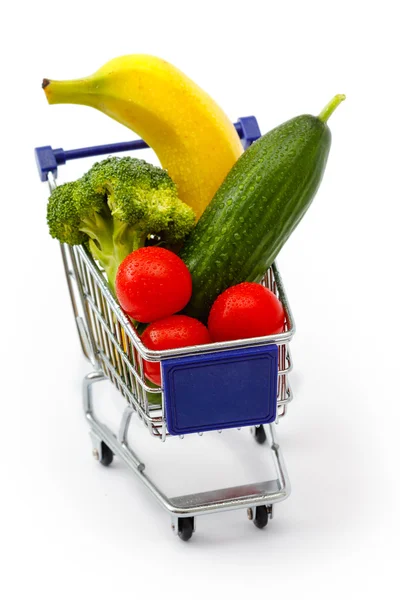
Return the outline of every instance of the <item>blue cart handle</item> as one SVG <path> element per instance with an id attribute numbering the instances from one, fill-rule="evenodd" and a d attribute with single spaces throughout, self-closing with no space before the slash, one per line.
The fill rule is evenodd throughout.
<path id="1" fill-rule="evenodd" d="M 135 150 L 143 149 L 149 147 L 143 139 L 138 139 L 133 141 L 101 145 L 64 151 L 61 147 L 53 150 L 51 146 L 47 146 L 35 148 L 35 156 L 38 170 L 41 181 L 47 181 L 48 173 L 52 172 L 55 178 L 57 175 L 57 167 L 64 164 L 69 160 Z M 237 123 L 233 123 L 240 138 L 243 143 L 245 149 L 261 136 L 261 133 L 256 118 L 253 116 L 239 118 Z"/>

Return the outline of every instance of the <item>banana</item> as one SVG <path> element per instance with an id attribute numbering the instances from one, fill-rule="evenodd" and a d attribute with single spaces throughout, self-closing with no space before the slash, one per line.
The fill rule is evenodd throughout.
<path id="1" fill-rule="evenodd" d="M 49 104 L 68 103 L 91 106 L 103 112 L 132 130 L 147 142 L 178 187 L 179 197 L 193 208 L 198 219 L 243 150 L 238 136 L 232 123 L 213 99 L 183 73 L 168 62 L 154 56 L 139 55 L 128 55 L 113 59 L 89 77 L 69 81 L 43 80 L 43 87 Z"/>

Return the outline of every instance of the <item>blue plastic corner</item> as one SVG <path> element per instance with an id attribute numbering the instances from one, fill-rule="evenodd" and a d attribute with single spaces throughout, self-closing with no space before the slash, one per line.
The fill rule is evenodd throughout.
<path id="1" fill-rule="evenodd" d="M 52 172 L 56 178 L 57 174 L 57 161 L 53 149 L 49 146 L 41 147 L 35 148 L 35 154 L 36 162 L 39 174 L 41 181 L 47 181 L 48 173 Z"/>
<path id="2" fill-rule="evenodd" d="M 174 435 L 247 426 L 273 422 L 276 418 L 277 401 L 278 353 L 277 345 L 258 347 L 165 360 L 161 363 L 167 426 L 170 434 Z"/>
<path id="3" fill-rule="evenodd" d="M 252 116 L 247 117 L 242 117 L 238 119 L 238 124 L 241 130 L 241 136 L 243 141 L 243 145 L 245 149 L 249 147 L 256 140 L 261 137 L 261 133 L 256 117 Z"/>

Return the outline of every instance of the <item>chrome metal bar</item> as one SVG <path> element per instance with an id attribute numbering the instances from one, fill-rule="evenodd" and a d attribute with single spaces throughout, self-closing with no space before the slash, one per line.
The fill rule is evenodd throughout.
<path id="1" fill-rule="evenodd" d="M 182 496 L 169 499 L 170 505 L 169 511 L 178 514 L 188 516 L 193 516 L 200 513 L 209 513 L 267 504 L 274 502 L 280 501 L 287 497 L 286 492 L 281 490 L 278 479 L 240 486 L 238 486 Z"/>
<path id="2" fill-rule="evenodd" d="M 169 499 L 170 506 L 168 511 L 178 514 L 187 516 L 224 511 L 239 508 L 248 508 L 259 505 L 266 505 L 281 501 L 289 496 L 291 489 L 283 457 L 276 439 L 276 435 L 273 424 L 265 426 L 268 444 L 271 450 L 278 479 L 240 486 L 220 489 L 196 494 L 192 494 Z"/>
<path id="3" fill-rule="evenodd" d="M 111 432 L 108 427 L 97 420 L 94 413 L 93 406 L 92 384 L 105 379 L 103 372 L 94 372 L 85 377 L 83 386 L 84 406 L 86 416 L 95 435 L 105 442 L 109 448 L 127 464 L 153 494 L 166 511 L 176 516 L 195 516 L 201 514 L 207 514 L 241 508 L 248 508 L 260 505 L 267 505 L 284 500 L 290 493 L 290 486 L 282 454 L 278 445 L 274 428 L 272 424 L 266 426 L 267 441 L 273 457 L 277 478 L 272 480 L 243 485 L 169 498 L 162 492 L 156 484 L 145 472 L 145 465 L 127 444 L 127 436 L 132 414 L 132 410 L 125 410 L 122 417 L 118 437 Z"/>
<path id="4" fill-rule="evenodd" d="M 84 379 L 83 382 L 83 402 L 85 415 L 93 415 L 93 402 L 92 385 L 97 382 L 105 380 L 106 378 L 105 374 L 101 371 L 90 372 Z"/>
<path id="5" fill-rule="evenodd" d="M 281 490 L 285 490 L 286 494 L 286 498 L 290 494 L 291 490 L 290 484 L 286 468 L 281 450 L 277 440 L 276 432 L 274 427 L 271 423 L 269 426 L 264 426 L 267 438 L 268 444 L 272 451 L 272 454 L 276 470 L 278 475 L 278 479 L 280 486 Z"/>
<path id="6" fill-rule="evenodd" d="M 70 250 L 70 257 L 73 271 L 75 276 L 75 280 L 81 302 L 83 312 L 84 316 L 84 320 L 86 327 L 89 341 L 91 348 L 91 355 L 90 359 L 95 369 L 99 369 L 100 367 L 97 358 L 96 345 L 95 341 L 90 324 L 88 311 L 86 306 L 84 293 L 81 278 L 79 277 L 79 273 L 76 260 L 74 253 Z"/>
<path id="7" fill-rule="evenodd" d="M 92 388 L 93 384 L 106 379 L 104 373 L 100 371 L 96 371 L 88 374 L 83 381 L 83 402 L 85 415 L 90 424 L 92 430 L 115 454 L 120 456 L 135 472 L 139 472 L 144 469 L 144 465 L 132 451 L 125 445 L 121 444 L 111 430 L 104 424 L 99 422 L 95 415 L 93 407 L 93 393 Z M 126 421 L 125 412 L 123 418 L 122 422 L 125 427 Z"/>
<path id="8" fill-rule="evenodd" d="M 124 411 L 119 430 L 118 436 L 118 440 L 121 444 L 126 445 L 127 443 L 127 436 L 129 429 L 130 422 L 134 411 L 131 406 L 127 406 Z"/>
<path id="9" fill-rule="evenodd" d="M 81 327 L 78 320 L 80 319 L 84 320 L 80 316 L 75 297 L 75 294 L 73 286 L 73 280 L 76 285 L 76 280 L 74 272 L 69 268 L 67 254 L 67 249 L 64 244 L 60 243 L 60 249 L 64 268 L 71 302 L 75 319 L 75 323 L 78 331 L 78 335 L 81 345 L 82 351 L 85 357 L 92 363 L 93 367 L 96 366 L 93 349 L 88 350 L 85 345 L 84 341 L 80 327 Z"/>
<path id="10" fill-rule="evenodd" d="M 86 321 L 80 315 L 75 295 L 75 291 L 73 285 L 73 280 L 78 288 L 79 293 L 80 284 L 80 278 L 75 265 L 72 261 L 72 269 L 70 268 L 68 258 L 67 250 L 68 246 L 66 244 L 60 243 L 60 249 L 65 273 L 70 297 L 79 338 L 84 356 L 90 361 L 94 368 L 99 368 L 95 355 L 95 347 L 94 340 L 91 339 L 91 330 L 86 319 Z M 49 172 L 47 179 L 50 193 L 56 189 L 57 185 L 56 178 L 52 172 Z M 86 327 L 86 339 L 82 334 L 82 327 Z M 72 260 L 72 254 L 70 253 L 71 258 Z"/>
<path id="11" fill-rule="evenodd" d="M 152 428 L 155 435 L 160 435 L 158 431 L 154 431 L 162 427 L 164 420 L 161 416 L 152 416 L 151 411 L 145 412 L 141 405 L 137 403 L 133 394 L 124 383 L 117 372 L 103 353 L 100 353 L 101 359 L 109 373 L 110 371 L 111 378 L 119 382 L 121 390 L 126 398 L 130 401 L 134 409 L 149 428 Z M 159 412 L 161 407 L 158 406 L 153 409 L 154 412 Z"/>

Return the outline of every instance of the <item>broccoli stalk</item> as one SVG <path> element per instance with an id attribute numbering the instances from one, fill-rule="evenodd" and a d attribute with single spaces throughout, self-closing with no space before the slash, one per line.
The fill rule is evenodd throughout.
<path id="1" fill-rule="evenodd" d="M 86 243 L 92 255 L 105 270 L 110 287 L 114 292 L 115 278 L 119 264 L 133 251 L 143 246 L 151 235 L 159 235 L 166 245 L 173 245 L 181 243 L 194 227 L 195 217 L 193 210 L 178 199 L 176 186 L 164 170 L 149 164 L 144 161 L 128 157 L 120 158 L 113 157 L 97 163 L 80 179 L 57 187 L 52 193 L 48 201 L 47 219 L 51 236 L 71 245 Z"/>

